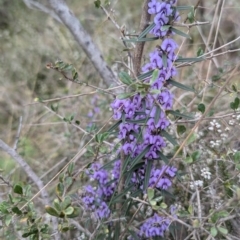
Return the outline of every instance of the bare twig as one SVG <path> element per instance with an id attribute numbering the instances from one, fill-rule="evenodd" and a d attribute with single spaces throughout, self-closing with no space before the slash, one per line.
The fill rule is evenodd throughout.
<path id="1" fill-rule="evenodd" d="M 64 0 L 49 0 L 49 2 L 52 8 L 64 24 L 69 30 L 79 45 L 84 51 L 92 63 L 95 68 L 98 72 L 104 81 L 106 85 L 110 86 L 113 82 L 113 81 L 117 81 L 115 76 L 110 68 L 104 60 L 100 51 L 96 45 L 94 43 L 91 37 L 83 27 L 78 19 L 69 8 L 65 2 Z"/>
<path id="2" fill-rule="evenodd" d="M 15 142 L 13 148 L 16 152 L 17 148 L 17 147 L 19 139 L 22 126 L 22 116 L 20 116 L 19 120 L 19 124 L 16 137 L 15 140 Z"/>

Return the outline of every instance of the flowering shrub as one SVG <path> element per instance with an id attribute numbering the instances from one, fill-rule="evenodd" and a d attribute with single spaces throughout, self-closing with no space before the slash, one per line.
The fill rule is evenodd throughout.
<path id="1" fill-rule="evenodd" d="M 0 221 L 3 228 L 0 232 L 6 239 L 16 239 L 8 234 L 13 228 L 18 238 L 41 239 L 51 239 L 54 235 L 56 239 L 144 239 L 239 239 L 239 202 L 240 196 L 239 181 L 240 159 L 239 136 L 240 112 L 239 89 L 237 85 L 228 86 L 232 77 L 237 75 L 238 68 L 232 68 L 228 65 L 214 70 L 217 74 L 208 79 L 210 69 L 207 74 L 205 87 L 195 81 L 191 88 L 173 79 L 182 77 L 181 69 L 201 61 L 214 58 L 215 45 L 212 51 L 204 53 L 203 49 L 197 49 L 197 57 L 187 58 L 179 55 L 183 45 L 175 42 L 183 38 L 190 38 L 188 34 L 179 30 L 179 27 L 189 28 L 207 23 L 197 21 L 196 10 L 198 6 L 177 6 L 177 0 L 148 0 L 146 10 L 152 17 L 139 35 L 129 34 L 121 27 L 122 39 L 128 55 L 133 64 L 125 65 L 127 70 L 119 72 L 120 86 L 107 89 L 102 89 L 82 80 L 74 67 L 59 60 L 55 64 L 47 63 L 47 68 L 54 69 L 69 81 L 82 86 L 97 89 L 93 92 L 81 93 L 69 97 L 92 95 L 91 107 L 85 109 L 81 121 L 75 119 L 74 114 L 61 117 L 58 104 L 51 105 L 51 109 L 47 106 L 48 102 L 65 99 L 67 97 L 44 100 L 37 98 L 40 103 L 69 126 L 76 128 L 85 135 L 81 140 L 82 148 L 45 186 L 13 148 L 5 147 L 5 151 L 18 160 L 30 179 L 35 182 L 40 191 L 33 196 L 28 185 L 21 183 L 13 185 L 0 175 L 0 180 L 12 190 L 3 194 L 5 200 L 0 202 Z M 148 53 L 140 72 L 134 64 L 136 60 L 132 53 L 133 47 L 136 51 L 139 43 L 146 43 L 156 41 L 155 49 Z M 107 109 L 102 106 L 100 93 L 115 95 L 110 104 L 112 115 L 104 126 L 99 129 L 97 118 Z M 53 181 L 58 176 L 56 191 L 57 198 L 51 202 L 45 187 Z M 42 216 L 34 200 L 39 193 L 47 214 Z M 109 19 L 120 29 L 115 21 L 100 2 L 96 0 L 95 5 L 105 11 Z M 227 105 L 230 110 L 227 114 L 214 114 L 220 108 Z M 222 95 L 222 91 L 234 98 L 230 101 Z M 221 95 L 221 104 L 215 106 L 215 101 Z M 207 89 L 211 84 L 210 96 L 206 97 Z M 118 89 L 124 89 L 122 93 L 110 91 Z M 204 64 L 198 73 L 203 74 Z M 185 19 L 180 23 L 180 14 Z M 50 173 L 50 169 L 42 178 Z M 182 11 L 188 11 L 186 16 Z M 191 44 L 196 44 L 192 38 Z M 0 148 L 3 144 L 0 138 Z M 109 123 L 111 128 L 106 129 Z M 180 105 L 180 110 L 175 109 Z M 189 78 L 195 75 L 191 73 Z M 78 139 L 74 138 L 78 145 Z M 177 87 L 179 91 L 174 91 Z"/>

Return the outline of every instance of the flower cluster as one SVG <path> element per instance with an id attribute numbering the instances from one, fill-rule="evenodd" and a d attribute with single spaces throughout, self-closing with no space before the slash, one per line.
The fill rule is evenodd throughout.
<path id="1" fill-rule="evenodd" d="M 173 6 L 176 2 L 175 0 L 160 2 L 153 0 L 148 5 L 150 14 L 155 14 L 154 21 L 154 27 L 150 33 L 162 39 L 162 43 L 149 55 L 149 62 L 142 67 L 143 74 L 150 71 L 155 71 L 155 77 L 148 77 L 143 80 L 143 84 L 147 87 L 144 93 L 140 92 L 136 92 L 134 96 L 124 99 L 115 99 L 110 106 L 113 110 L 113 119 L 120 121 L 118 136 L 122 144 L 120 150 L 125 157 L 129 161 L 127 167 L 128 170 L 133 167 L 132 163 L 136 157 L 141 156 L 139 167 L 132 171 L 132 175 L 129 183 L 143 190 L 146 169 L 149 161 L 152 161 L 150 172 L 148 187 L 156 188 L 162 190 L 168 190 L 172 185 L 172 179 L 176 174 L 177 170 L 175 167 L 163 165 L 160 169 L 154 164 L 154 160 L 161 159 L 162 150 L 166 145 L 165 139 L 161 136 L 161 132 L 168 128 L 170 123 L 165 113 L 166 110 L 172 109 L 173 103 L 173 95 L 169 90 L 167 81 L 177 74 L 173 63 L 176 58 L 175 51 L 178 46 L 173 39 L 168 38 L 172 34 L 171 27 L 165 30 L 161 29 L 166 25 L 169 25 L 180 17 Z M 83 201 L 87 209 L 94 211 L 97 217 L 101 219 L 109 216 L 110 211 L 106 203 L 110 198 L 116 189 L 117 181 L 120 176 L 120 160 L 116 161 L 112 172 L 112 176 L 97 163 L 92 164 L 91 169 L 87 172 L 90 178 L 97 182 L 97 186 L 94 190 L 91 186 L 86 187 L 86 192 Z M 141 227 L 138 236 L 147 237 L 163 236 L 165 231 L 169 227 L 170 221 L 166 218 L 154 213 L 154 216 L 148 219 Z"/>
<path id="2" fill-rule="evenodd" d="M 97 187 L 95 188 L 94 188 L 90 185 L 86 186 L 85 188 L 85 192 L 82 198 L 82 201 L 86 208 L 86 209 L 91 211 L 95 213 L 95 216 L 99 219 L 105 218 L 109 217 L 110 213 L 110 210 L 106 202 L 107 202 L 114 192 L 117 185 L 117 180 L 119 179 L 120 173 L 120 160 L 116 160 L 111 175 L 104 169 L 103 169 L 101 165 L 97 163 L 92 164 L 91 168 L 87 171 L 87 173 L 91 179 L 97 183 Z"/>
<path id="3" fill-rule="evenodd" d="M 157 214 L 155 213 L 153 217 L 151 217 L 145 221 L 145 223 L 141 226 L 139 235 L 142 236 L 149 238 L 160 236 L 162 236 L 163 238 L 164 233 L 168 228 L 170 224 L 170 220 L 169 220 L 166 218 L 161 217 Z"/>

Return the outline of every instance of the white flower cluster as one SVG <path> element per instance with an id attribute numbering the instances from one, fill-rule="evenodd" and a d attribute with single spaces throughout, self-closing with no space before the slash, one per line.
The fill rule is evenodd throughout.
<path id="1" fill-rule="evenodd" d="M 201 169 L 201 176 L 206 179 L 210 179 L 211 177 L 211 172 L 210 172 L 208 167 L 204 167 L 206 168 Z"/>
<path id="2" fill-rule="evenodd" d="M 220 128 L 221 126 L 215 119 L 211 121 L 210 124 L 211 126 L 207 128 L 211 131 L 214 131 L 212 130 L 217 129 L 218 132 L 222 132 Z"/>
<path id="3" fill-rule="evenodd" d="M 219 147 L 221 144 L 221 140 L 214 140 L 216 141 L 212 140 L 210 142 L 210 147 L 212 148 Z"/>
<path id="4" fill-rule="evenodd" d="M 229 120 L 228 124 L 232 126 L 235 124 L 235 120 L 234 119 L 230 119 L 232 120 Z"/>
<path id="5" fill-rule="evenodd" d="M 201 180 L 197 180 L 195 181 L 194 181 L 190 183 L 190 187 L 192 190 L 196 188 L 194 187 L 202 187 L 203 185 L 203 181 Z"/>
<path id="6" fill-rule="evenodd" d="M 239 122 L 240 119 L 240 114 L 236 116 L 236 118 Z"/>

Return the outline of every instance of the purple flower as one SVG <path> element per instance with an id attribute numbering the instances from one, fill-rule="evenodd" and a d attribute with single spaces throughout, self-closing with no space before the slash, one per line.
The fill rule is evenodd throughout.
<path id="1" fill-rule="evenodd" d="M 105 202 L 101 202 L 101 203 L 98 207 L 95 213 L 96 215 L 99 219 L 108 218 L 110 214 L 110 212 L 109 208 Z"/>
<path id="2" fill-rule="evenodd" d="M 172 166 L 171 167 L 167 167 L 166 172 L 166 174 L 170 177 L 175 177 L 177 170 L 178 169 Z"/>
<path id="3" fill-rule="evenodd" d="M 159 52 L 158 51 L 154 51 L 154 52 L 150 54 L 150 59 L 151 63 L 154 68 L 159 68 L 160 70 L 163 66 L 163 62 L 162 59 L 159 55 Z"/>
<path id="4" fill-rule="evenodd" d="M 133 151 L 133 143 L 126 143 L 122 146 L 123 152 L 124 150 L 125 155 L 130 155 Z"/>
<path id="5" fill-rule="evenodd" d="M 148 3 L 148 8 L 149 6 L 148 13 L 150 14 L 154 14 L 158 13 L 161 9 L 161 4 L 156 0 L 152 0 L 152 1 Z"/>
<path id="6" fill-rule="evenodd" d="M 113 171 L 112 169 L 112 173 L 113 179 L 119 179 L 120 176 L 121 162 L 122 161 L 119 160 L 115 161 Z"/>
<path id="7" fill-rule="evenodd" d="M 141 226 L 139 234 L 140 236 L 148 238 L 151 238 L 159 236 L 163 237 L 164 233 L 168 228 L 170 224 L 170 220 L 164 217 L 160 217 L 159 215 L 155 213 L 154 216 L 153 216 L 145 221 L 145 223 Z"/>
<path id="8" fill-rule="evenodd" d="M 90 171 L 87 172 L 93 179 L 98 181 L 100 185 L 103 185 L 107 183 L 108 179 L 108 173 L 105 169 L 101 169 L 100 170 L 101 166 L 99 163 L 95 163 L 91 165 L 91 167 Z"/>
<path id="9" fill-rule="evenodd" d="M 154 23 L 160 28 L 168 23 L 169 19 L 167 16 L 161 13 L 158 13 L 154 18 Z"/>
<path id="10" fill-rule="evenodd" d="M 174 40 L 172 39 L 168 39 L 168 38 L 164 40 L 161 45 L 161 49 L 168 53 L 171 53 L 175 51 L 175 50 L 178 46 Z"/>

